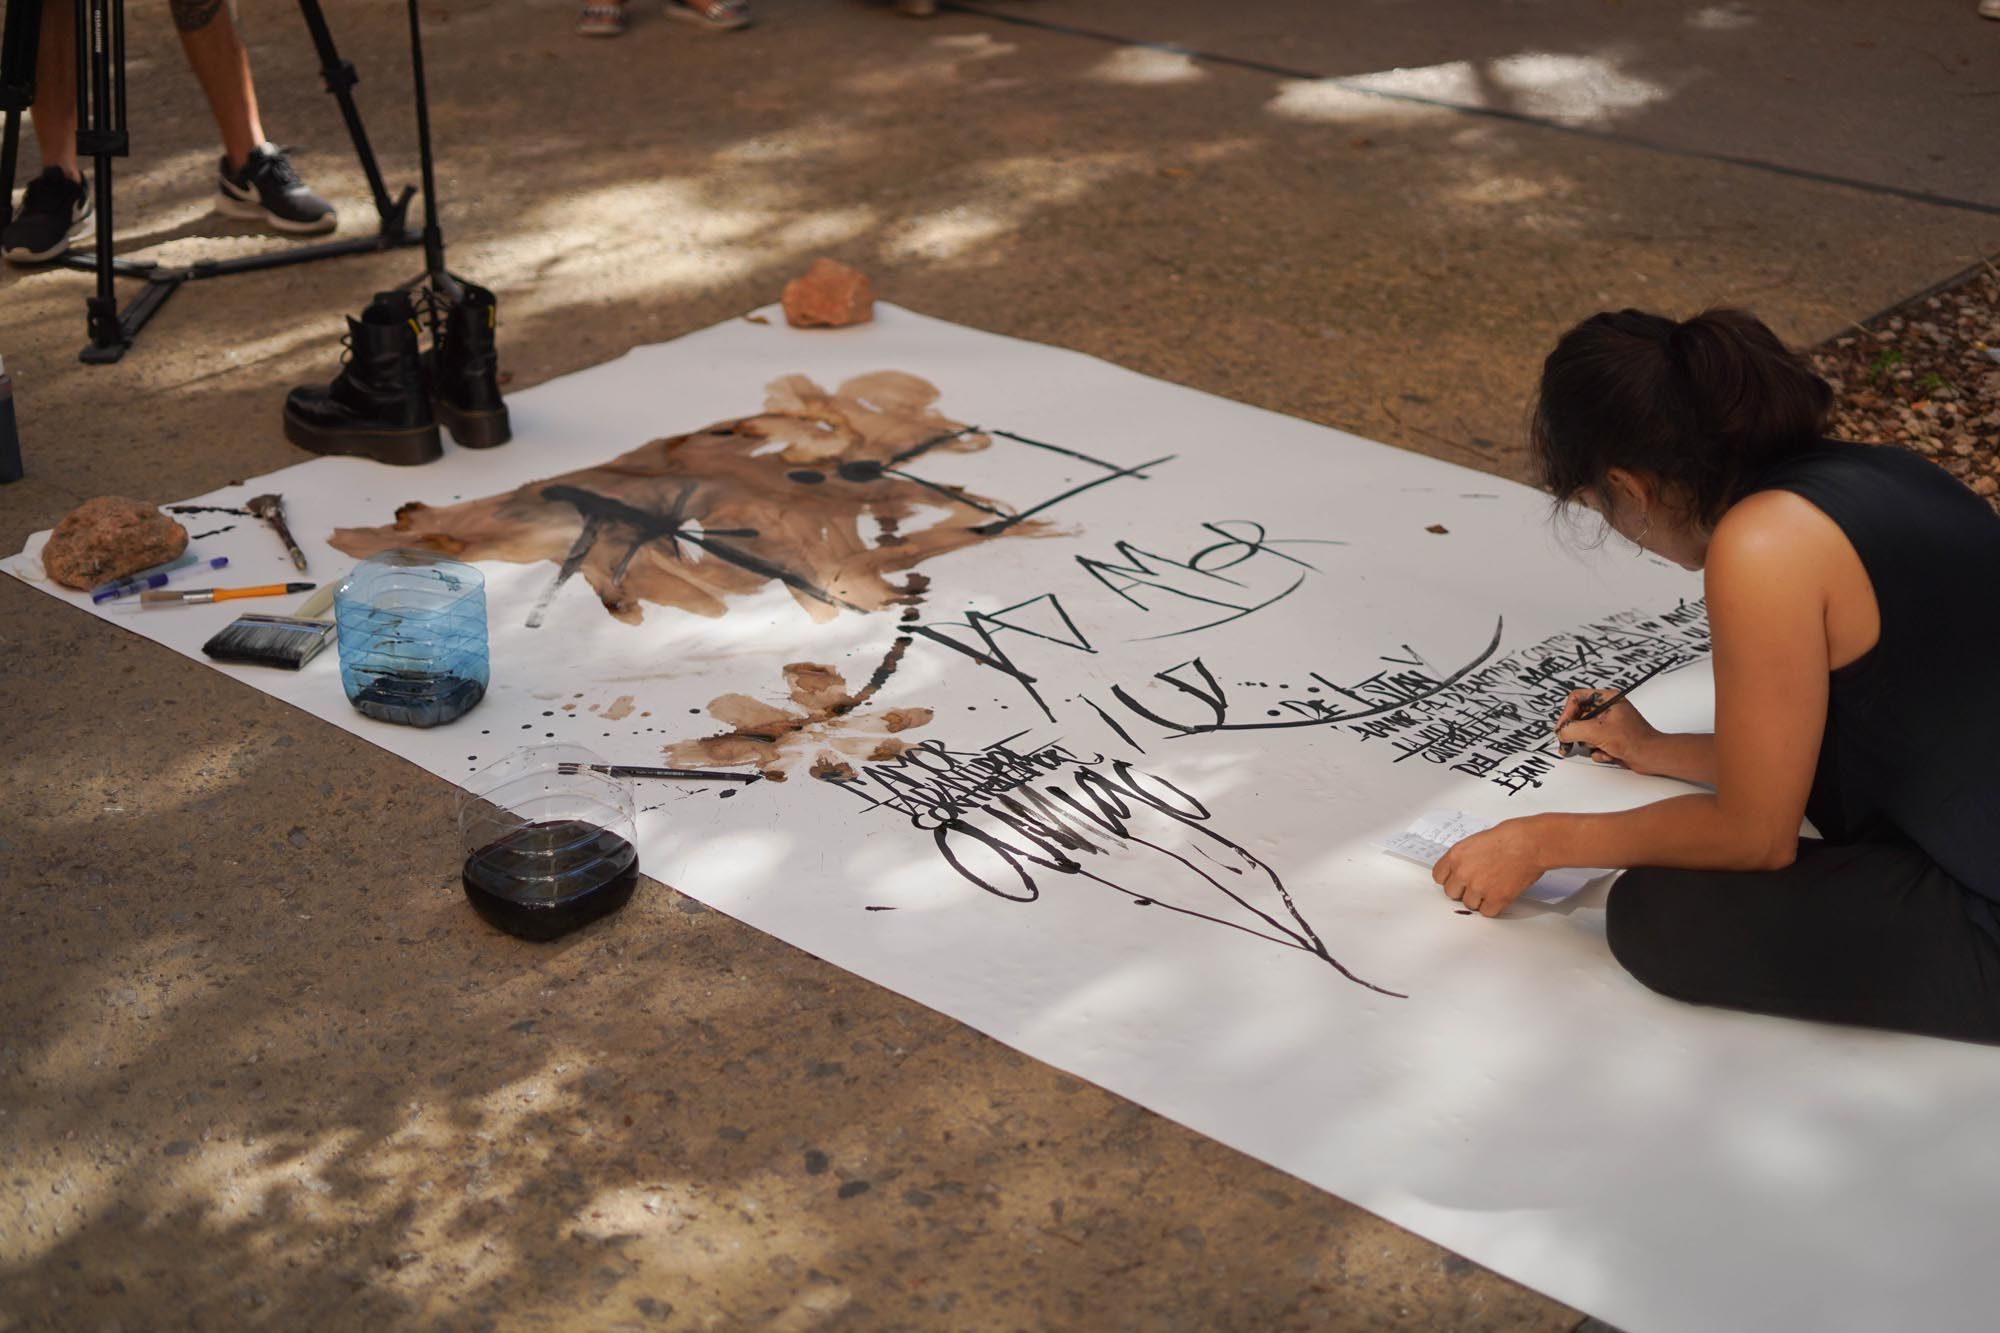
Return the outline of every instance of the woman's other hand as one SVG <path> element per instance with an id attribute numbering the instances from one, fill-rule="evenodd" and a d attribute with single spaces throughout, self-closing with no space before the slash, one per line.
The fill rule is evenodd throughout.
<path id="1" fill-rule="evenodd" d="M 1472 835 L 1455 844 L 1433 867 L 1433 878 L 1451 898 L 1489 918 L 1497 915 L 1550 868 L 1542 859 L 1534 817 L 1509 819 L 1487 830 Z"/>

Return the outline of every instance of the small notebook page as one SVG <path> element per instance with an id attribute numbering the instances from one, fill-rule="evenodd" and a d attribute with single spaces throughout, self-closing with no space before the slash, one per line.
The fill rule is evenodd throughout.
<path id="1" fill-rule="evenodd" d="M 1418 818 L 1404 831 L 1381 840 L 1377 846 L 1390 854 L 1428 868 L 1433 867 L 1455 843 L 1470 835 L 1492 827 L 1493 823 L 1460 811 L 1429 811 Z M 1522 893 L 1521 897 L 1545 904 L 1560 903 L 1610 871 L 1596 868 L 1559 868 L 1548 871 Z"/>

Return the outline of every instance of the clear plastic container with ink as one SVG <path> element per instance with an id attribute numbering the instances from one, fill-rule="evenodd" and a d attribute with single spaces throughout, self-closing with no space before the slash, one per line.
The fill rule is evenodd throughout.
<path id="1" fill-rule="evenodd" d="M 582 747 L 558 743 L 529 747 L 486 767 L 466 781 L 457 803 L 465 894 L 478 915 L 505 932 L 530 940 L 552 940 L 623 906 L 632 896 L 639 877 L 634 797 L 630 781 L 614 775 L 597 755 Z"/>
<path id="2" fill-rule="evenodd" d="M 341 675 L 347 696 L 358 712 L 385 721 L 422 728 L 448 723 L 474 708 L 484 696 L 489 680 L 487 620 L 483 575 L 468 564 L 422 550 L 393 550 L 363 560 L 335 591 Z"/>

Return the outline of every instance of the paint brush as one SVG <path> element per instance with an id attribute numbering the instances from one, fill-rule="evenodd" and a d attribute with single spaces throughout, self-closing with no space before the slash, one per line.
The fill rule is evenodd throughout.
<path id="1" fill-rule="evenodd" d="M 218 661 L 300 670 L 335 640 L 336 628 L 331 621 L 251 613 L 240 616 L 202 645 L 204 654 Z"/>
<path id="2" fill-rule="evenodd" d="M 307 569 L 306 558 L 289 529 L 284 516 L 282 495 L 274 493 L 252 498 L 245 503 L 246 510 L 269 525 L 284 544 L 297 570 L 304 573 Z"/>
<path id="3" fill-rule="evenodd" d="M 299 670 L 335 641 L 337 633 L 335 622 L 326 618 L 338 586 L 327 582 L 301 605 L 294 616 L 247 613 L 240 616 L 204 644 L 203 653 L 215 660 Z"/>
<path id="4" fill-rule="evenodd" d="M 566 776 L 586 771 L 624 778 L 677 779 L 753 783 L 762 780 L 762 774 L 661 767 L 596 764 L 583 764 L 568 762 L 558 765 L 558 771 Z"/>
<path id="5" fill-rule="evenodd" d="M 213 588 L 186 590 L 161 589 L 144 591 L 140 595 L 141 604 L 151 606 L 211 603 L 253 597 L 285 595 L 314 590 L 317 585 L 308 581 L 238 588 Z"/>

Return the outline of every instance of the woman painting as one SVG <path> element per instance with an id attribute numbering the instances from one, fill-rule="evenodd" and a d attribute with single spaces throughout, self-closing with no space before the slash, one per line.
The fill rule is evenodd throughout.
<path id="1" fill-rule="evenodd" d="M 1564 335 L 1544 365 L 1532 438 L 1543 481 L 1559 503 L 1585 505 L 1640 548 L 1703 574 L 1712 636 L 1716 704 L 1714 734 L 1661 734 L 1623 700 L 1589 721 L 1575 720 L 1596 692 L 1574 693 L 1558 722 L 1558 739 L 1588 743 L 1598 759 L 1708 788 L 1615 814 L 1544 814 L 1511 820 L 1459 843 L 1434 868 L 1448 896 L 1491 917 L 1552 866 L 1630 867 L 1608 897 L 1606 930 L 1613 956 L 1645 985 L 1680 1000 L 1992 1042 L 2000 1035 L 2000 516 L 1940 468 L 1905 451 L 1824 440 L 1831 391 L 1764 326 L 1745 312 L 1719 309 L 1683 322 L 1627 309 L 1593 316 Z M 1801 839 L 1802 815 L 1821 837 Z"/>

